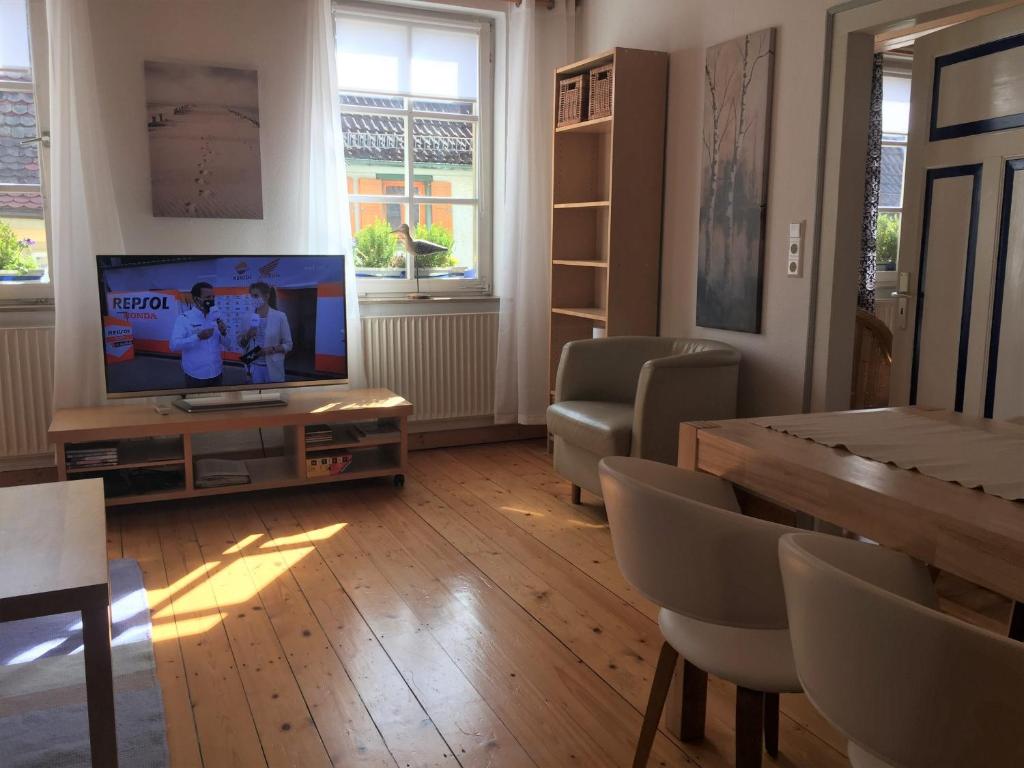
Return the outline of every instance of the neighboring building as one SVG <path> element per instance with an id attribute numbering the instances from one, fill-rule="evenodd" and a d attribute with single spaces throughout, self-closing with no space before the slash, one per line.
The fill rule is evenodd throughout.
<path id="1" fill-rule="evenodd" d="M 475 197 L 474 123 L 457 119 L 458 114 L 468 114 L 469 105 L 464 102 L 424 101 L 415 105 L 418 112 L 438 112 L 439 119 L 416 118 L 413 125 L 413 188 L 417 197 Z M 400 116 L 342 112 L 342 120 L 349 193 L 363 195 L 404 194 L 406 163 L 404 118 Z M 378 220 L 385 220 L 393 229 L 406 220 L 414 230 L 417 224 L 440 225 L 452 232 L 454 239 L 452 253 L 460 263 L 472 263 L 476 215 L 473 207 L 431 203 L 425 200 L 406 216 L 401 203 L 359 202 L 350 207 L 352 230 L 354 234 Z M 350 106 L 390 109 L 402 109 L 402 98 L 343 95 L 341 109 Z"/>

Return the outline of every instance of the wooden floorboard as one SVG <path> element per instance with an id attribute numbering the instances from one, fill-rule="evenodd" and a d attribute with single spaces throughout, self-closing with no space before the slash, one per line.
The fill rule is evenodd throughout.
<path id="1" fill-rule="evenodd" d="M 107 555 L 139 560 L 154 622 L 154 651 L 165 707 L 171 766 L 361 766 L 377 768 L 629 766 L 661 641 L 656 608 L 632 588 L 618 572 L 603 511 L 593 498 L 572 506 L 569 485 L 554 472 L 542 440 L 415 452 L 404 489 L 368 482 L 123 508 L 109 515 Z M 844 741 L 801 695 L 782 697 L 780 757 L 763 759 L 766 766 L 844 767 Z M 707 740 L 683 746 L 663 729 L 657 735 L 650 766 L 732 766 L 735 687 L 710 679 Z M 992 625 L 1006 603 L 958 583 L 947 583 L 948 596 L 962 612 L 980 611 Z"/>

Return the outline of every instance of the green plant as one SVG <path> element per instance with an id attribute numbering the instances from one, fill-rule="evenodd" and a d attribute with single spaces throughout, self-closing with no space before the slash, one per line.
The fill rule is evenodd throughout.
<path id="1" fill-rule="evenodd" d="M 29 242 L 18 238 L 10 225 L 0 220 L 0 270 L 16 272 L 23 275 L 37 268 L 37 265 L 29 250 Z"/>
<path id="2" fill-rule="evenodd" d="M 876 239 L 876 264 L 879 269 L 888 270 L 895 270 L 897 257 L 901 223 L 899 213 L 883 212 L 878 216 Z"/>
<path id="3" fill-rule="evenodd" d="M 355 264 L 360 267 L 369 268 L 386 268 L 398 266 L 402 266 L 402 256 L 396 253 L 398 249 L 397 237 L 392 233 L 390 225 L 385 220 L 377 219 L 374 223 L 359 230 L 355 235 Z"/>
<path id="4" fill-rule="evenodd" d="M 417 268 L 421 269 L 432 268 L 441 268 L 453 266 L 457 263 L 451 252 L 454 240 L 453 235 L 449 230 L 440 224 L 434 223 L 428 227 L 421 223 L 416 226 L 413 239 L 425 240 L 444 247 L 448 250 L 418 257 L 417 262 Z"/>

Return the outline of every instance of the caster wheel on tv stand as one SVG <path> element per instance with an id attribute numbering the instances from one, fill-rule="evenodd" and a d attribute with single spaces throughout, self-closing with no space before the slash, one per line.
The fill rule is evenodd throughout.
<path id="1" fill-rule="evenodd" d="M 404 487 L 405 483 L 405 476 L 402 474 L 396 474 L 393 478 L 393 483 L 394 487 L 399 488 Z"/>

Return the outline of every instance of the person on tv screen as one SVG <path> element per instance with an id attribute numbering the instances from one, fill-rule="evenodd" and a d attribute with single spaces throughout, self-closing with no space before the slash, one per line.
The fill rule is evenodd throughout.
<path id="1" fill-rule="evenodd" d="M 192 308 L 176 318 L 169 344 L 171 351 L 180 353 L 187 388 L 219 387 L 223 379 L 223 362 L 221 352 L 229 348 L 227 326 L 215 306 L 214 288 L 208 282 L 198 282 L 191 288 Z"/>
<path id="2" fill-rule="evenodd" d="M 285 382 L 285 356 L 292 350 L 293 344 L 289 323 L 285 313 L 277 309 L 276 292 L 270 285 L 264 282 L 257 282 L 250 285 L 249 292 L 254 302 L 255 308 L 247 330 L 239 336 L 238 343 L 243 350 L 251 354 L 255 353 L 249 368 L 252 383 L 259 384 Z"/>

